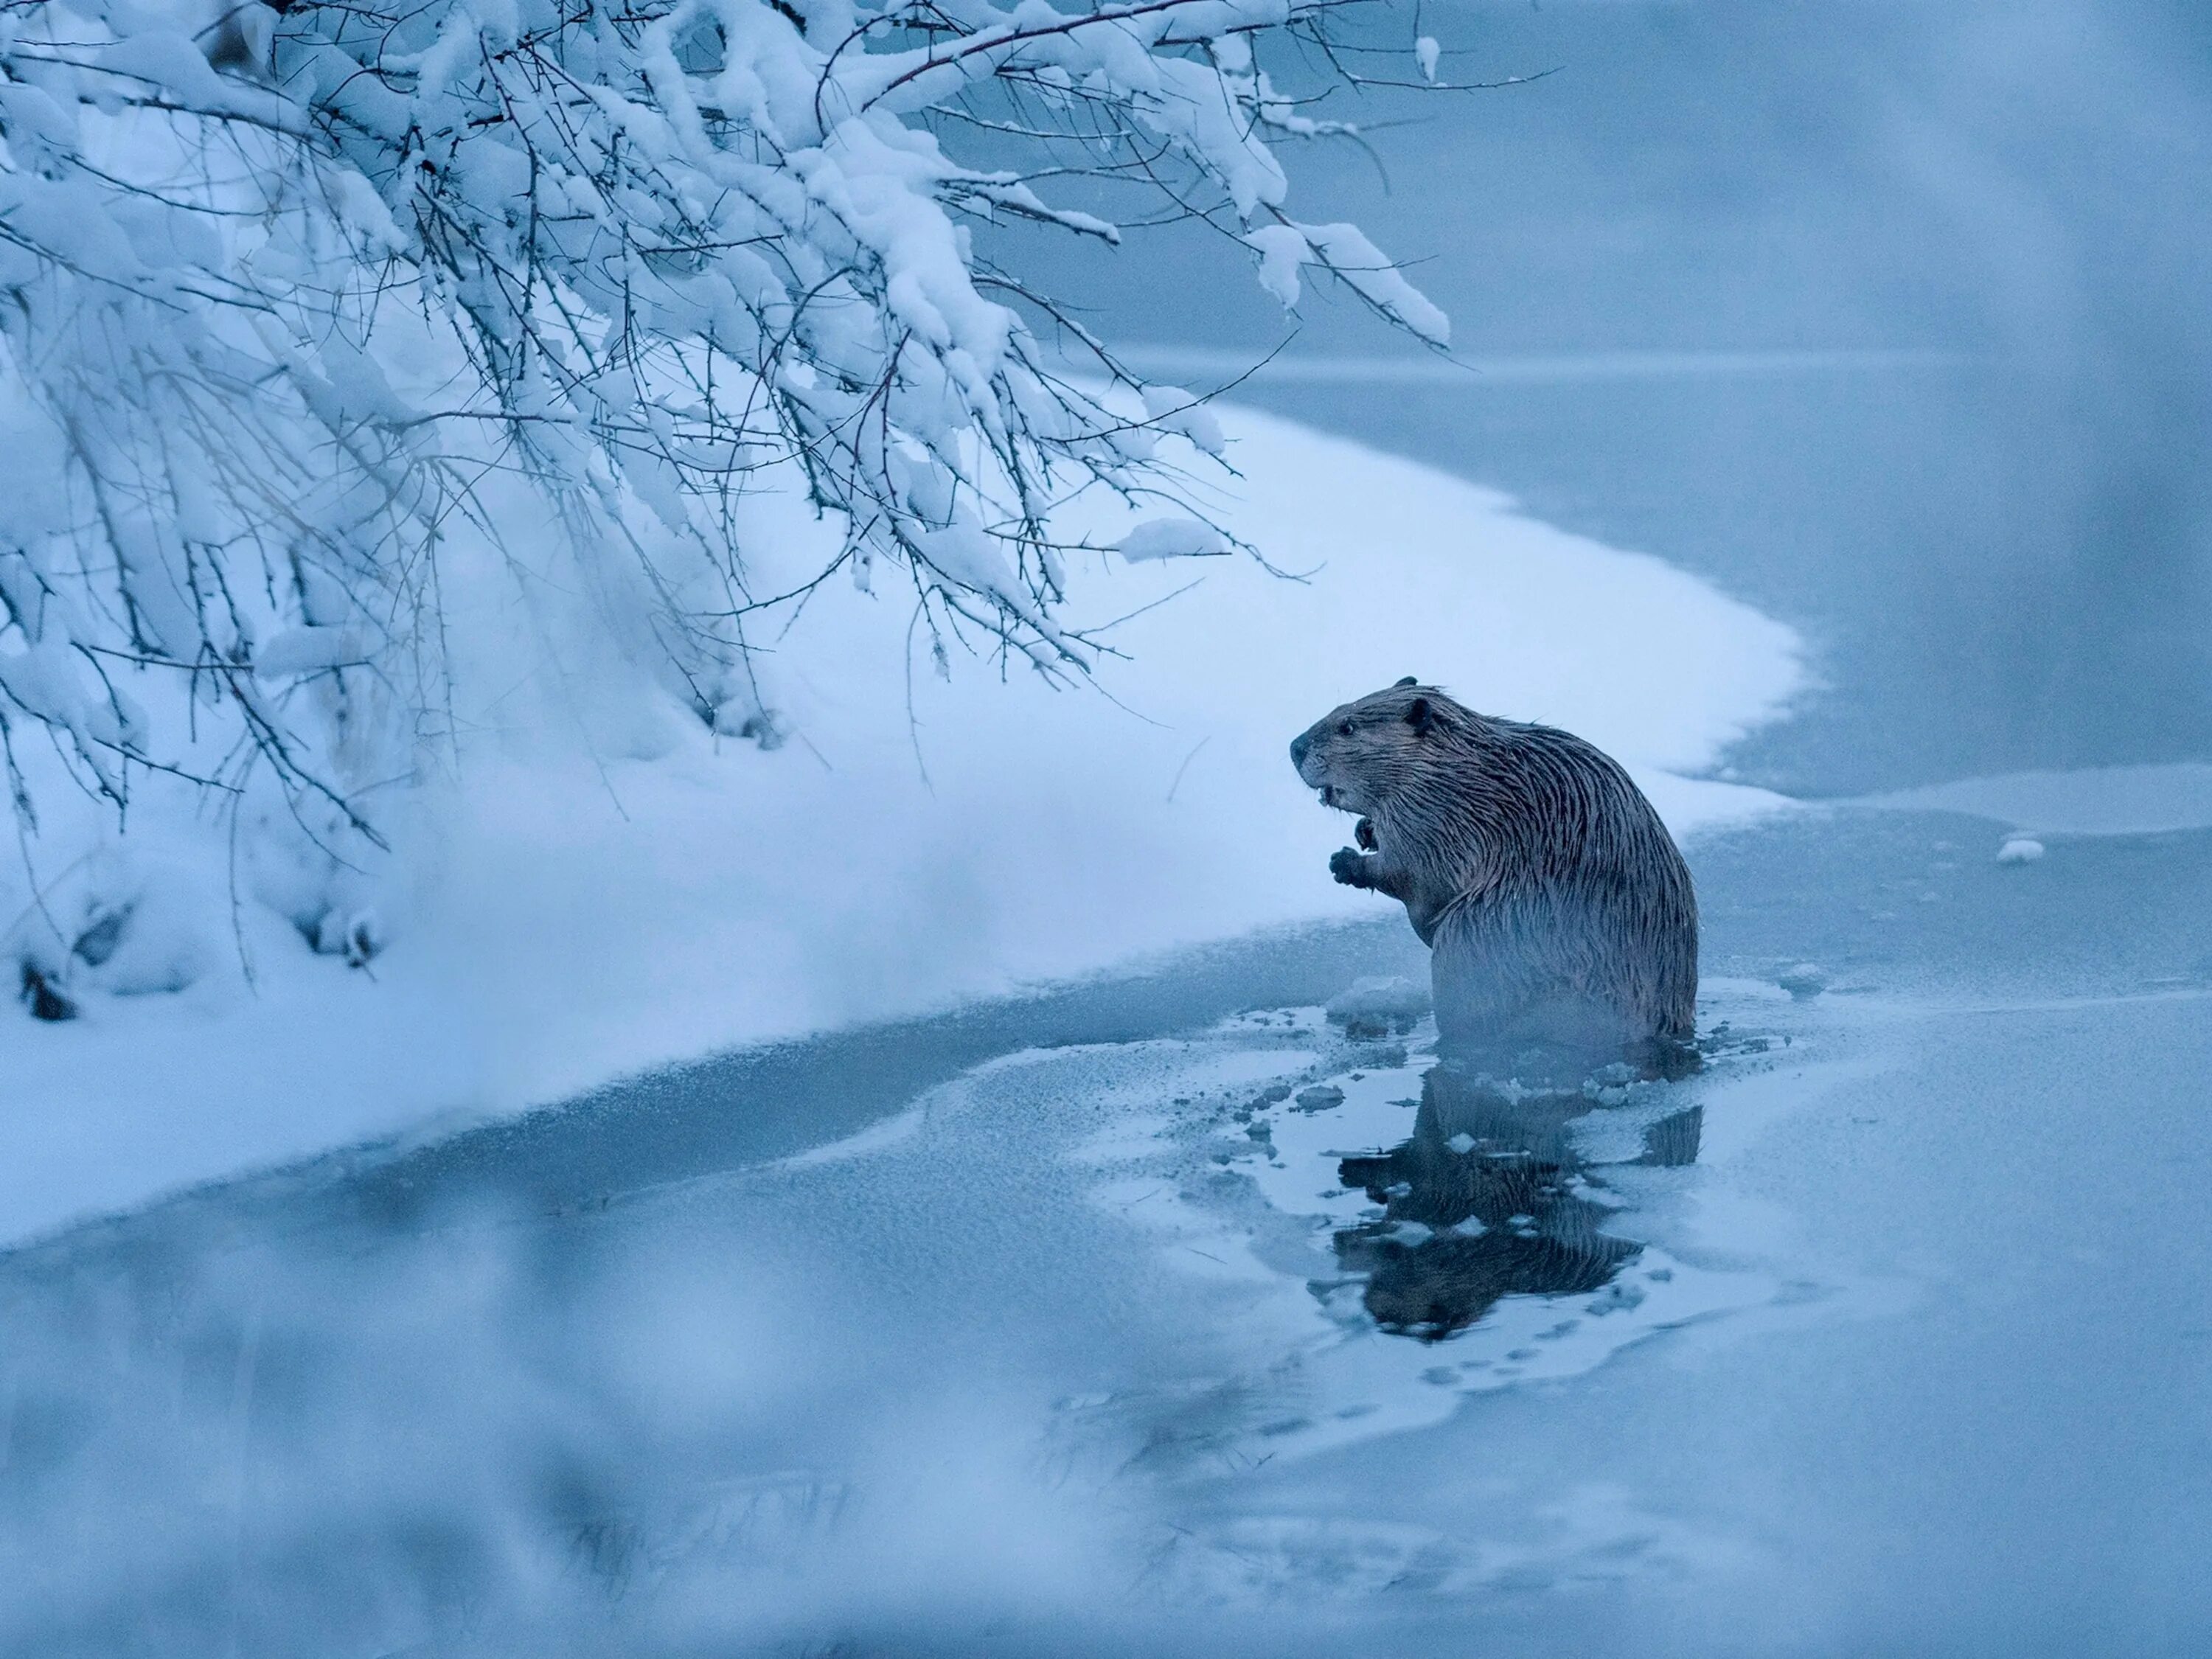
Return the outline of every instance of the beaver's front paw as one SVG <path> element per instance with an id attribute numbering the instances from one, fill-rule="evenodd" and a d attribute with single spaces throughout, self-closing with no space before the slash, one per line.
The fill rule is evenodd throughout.
<path id="1" fill-rule="evenodd" d="M 1340 884 L 1363 887 L 1370 885 L 1365 867 L 1367 859 L 1353 847 L 1340 848 L 1331 858 L 1328 867 L 1333 877 Z"/>
<path id="2" fill-rule="evenodd" d="M 1363 816 L 1357 822 L 1354 828 L 1354 842 L 1358 848 L 1367 852 L 1373 852 L 1378 849 L 1378 842 L 1371 819 Z"/>

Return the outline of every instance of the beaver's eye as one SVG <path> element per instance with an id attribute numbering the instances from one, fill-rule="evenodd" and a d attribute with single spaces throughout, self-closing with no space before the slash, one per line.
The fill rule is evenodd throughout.
<path id="1" fill-rule="evenodd" d="M 1343 737 L 1349 737 L 1352 732 L 1352 724 L 1348 720 L 1340 721 L 1337 729 L 1337 734 Z"/>

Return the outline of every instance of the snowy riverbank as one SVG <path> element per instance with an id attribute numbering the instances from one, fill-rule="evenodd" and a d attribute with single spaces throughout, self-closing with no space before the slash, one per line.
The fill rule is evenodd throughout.
<path id="1" fill-rule="evenodd" d="M 0 1136 L 0 1237 L 18 1237 L 249 1165 L 541 1103 L 624 1073 L 739 1044 L 937 1006 L 1293 921 L 1371 913 L 1378 901 L 1331 884 L 1324 864 L 1348 827 L 1301 789 L 1284 753 L 1289 737 L 1330 705 L 1409 672 L 1441 683 L 1478 708 L 1577 729 L 1628 762 L 1679 833 L 1775 808 L 1778 797 L 1698 778 L 1741 732 L 1778 714 L 1802 679 L 1792 631 L 1656 559 L 1611 549 L 1523 517 L 1499 494 L 1267 416 L 1223 410 L 1239 483 L 1222 518 L 1294 580 L 1271 576 L 1243 557 L 1127 565 L 1103 554 L 1091 580 L 1127 613 L 1096 691 L 1059 691 L 969 659 L 941 682 L 920 652 L 908 675 L 906 606 L 836 586 L 817 596 L 776 653 L 795 739 L 771 754 L 672 727 L 586 744 L 556 726 L 485 748 L 423 820 L 422 873 L 373 975 L 313 957 L 281 922 L 248 909 L 240 924 L 262 969 L 253 989 L 227 967 L 176 996 L 90 998 L 75 1023 L 9 1022 Z M 790 503 L 791 534 L 815 533 Z"/>

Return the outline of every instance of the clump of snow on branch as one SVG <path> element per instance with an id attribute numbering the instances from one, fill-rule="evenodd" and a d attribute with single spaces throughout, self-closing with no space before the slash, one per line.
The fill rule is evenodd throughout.
<path id="1" fill-rule="evenodd" d="M 831 576 L 908 604 L 940 666 L 949 641 L 1069 681 L 1089 673 L 1099 646 L 1068 612 L 1071 553 L 1052 533 L 1054 513 L 1089 490 L 1160 510 L 1120 545 L 1136 560 L 1227 550 L 1158 448 L 1168 435 L 1218 459 L 1220 429 L 1191 392 L 1145 385 L 1036 290 L 976 254 L 972 224 L 1018 216 L 1110 246 L 1121 227 L 1051 198 L 1067 176 L 1133 184 L 1140 216 L 1197 212 L 1251 245 L 1263 286 L 1290 306 L 1307 266 L 1332 274 L 1383 318 L 1440 345 L 1445 319 L 1352 227 L 1295 222 L 1273 142 L 1346 131 L 1276 87 L 1261 57 L 1297 52 L 1331 71 L 1330 0 L 367 0 L 232 4 L 227 0 L 15 0 L 0 7 L 0 420 L 13 476 L 0 509 L 0 743 L 24 865 L 20 890 L 0 884 L 0 944 L 51 1006 L 64 981 L 120 960 L 135 918 L 237 915 L 243 887 L 325 951 L 366 962 L 381 941 L 374 877 L 411 789 L 459 756 L 450 583 L 459 547 L 497 549 L 532 620 L 557 606 L 711 732 L 773 748 L 785 735 L 763 643 Z M 795 477 L 833 532 L 809 569 L 748 542 L 747 492 Z M 160 859 L 192 840 L 221 848 L 222 891 L 173 904 Z M 124 986 L 156 989 L 193 971 L 180 945 Z M 517 491 L 538 506 L 521 547 Z"/>
<path id="2" fill-rule="evenodd" d="M 1346 223 L 1302 224 L 1287 222 L 1255 229 L 1243 239 L 1261 255 L 1260 281 L 1286 308 L 1297 307 L 1301 296 L 1301 267 L 1317 264 L 1338 277 L 1389 319 L 1437 347 L 1449 343 L 1449 321 L 1443 312 L 1418 291 L 1357 227 Z"/>

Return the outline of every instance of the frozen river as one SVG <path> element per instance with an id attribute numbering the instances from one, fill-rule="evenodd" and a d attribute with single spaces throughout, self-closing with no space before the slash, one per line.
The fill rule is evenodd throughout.
<path id="1" fill-rule="evenodd" d="M 5 1261 L 0 1620 L 20 1652 L 1658 1652 L 2178 1653 L 2201 1651 L 2212 1605 L 2200 1558 L 2212 1507 L 2212 1232 L 2209 1232 L 2212 839 L 2202 831 L 2061 843 L 2034 864 L 1999 865 L 1987 820 L 1854 809 L 1707 841 L 1695 859 L 1709 908 L 1708 1066 L 1692 1079 L 1516 1100 L 1430 1071 L 1421 1029 L 1349 1036 L 1312 1006 L 1321 989 L 1407 962 L 1395 933 L 1354 929 L 869 1039 L 831 1039 L 351 1170 L 332 1164 L 208 1194 Z"/>
<path id="2" fill-rule="evenodd" d="M 2212 829 L 2185 810 L 2143 833 L 2047 836 L 2040 859 L 1999 862 L 2005 821 L 1925 807 L 1816 806 L 1692 847 L 1705 920 L 1707 1066 L 1686 1080 L 1518 1100 L 1431 1070 L 1424 1027 L 1351 1035 L 1321 1007 L 1356 978 L 1425 971 L 1401 922 L 1244 942 L 1132 978 L 727 1058 L 411 1151 L 317 1160 L 0 1255 L 0 1651 L 15 1655 L 832 1654 L 2198 1655 L 2212 1644 Z M 1698 570 L 1805 631 L 1826 688 L 1735 758 L 1744 778 L 1830 802 L 1989 773 L 2201 760 L 2212 745 L 2202 307 L 2205 42 L 2186 9 L 2045 9 L 1995 51 L 1979 9 L 1563 5 L 1454 9 L 1479 69 L 1576 70 L 1382 146 L 1401 175 L 1387 204 L 1352 199 L 1362 161 L 1317 173 L 1454 313 L 1482 374 L 1464 386 L 1370 362 L 1375 343 L 1317 313 L 1291 355 L 1238 395 L 1515 492 L 1544 519 Z M 1272 337 L 1204 297 L 1164 314 L 1143 270 L 1094 297 L 1103 326 L 1191 371 Z"/>

